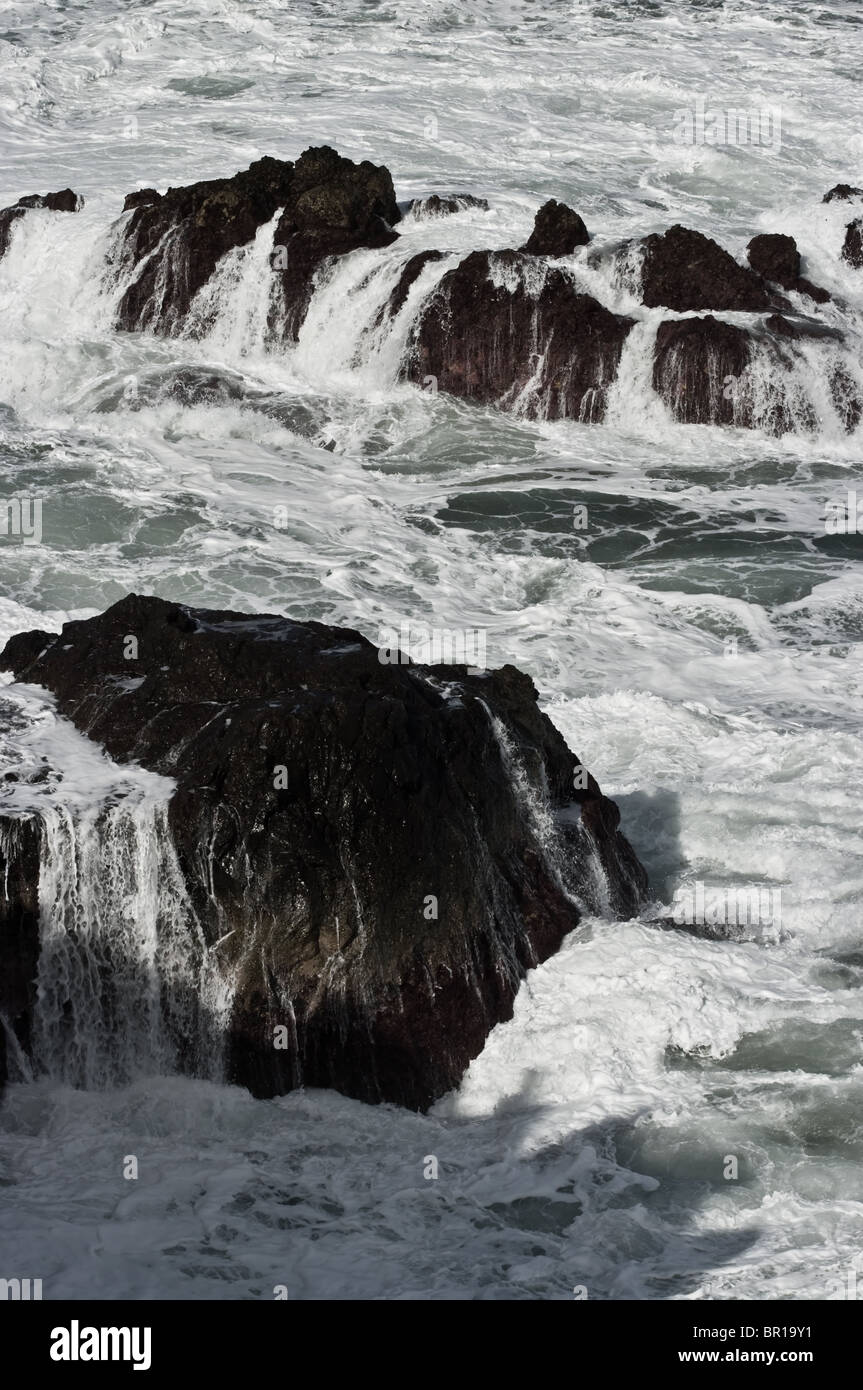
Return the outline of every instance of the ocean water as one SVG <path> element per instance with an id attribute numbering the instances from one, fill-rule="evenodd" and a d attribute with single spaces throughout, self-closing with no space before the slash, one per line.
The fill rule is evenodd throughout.
<path id="1" fill-rule="evenodd" d="M 187 0 L 22 3 L 3 7 L 0 35 L 0 203 L 70 185 L 88 200 L 78 215 L 29 212 L 0 263 L 0 496 L 42 500 L 41 540 L 0 537 L 0 636 L 95 613 L 133 589 L 199 605 L 286 613 L 378 632 L 405 621 L 486 632 L 488 664 L 515 663 L 533 676 L 548 714 L 621 808 L 624 828 L 651 875 L 653 898 L 637 922 L 588 919 L 522 986 L 512 1021 L 497 1028 L 457 1089 L 423 1117 L 314 1090 L 264 1102 L 213 1080 L 180 1079 L 153 1030 L 120 1056 L 96 1036 L 77 1040 L 86 1088 L 54 1029 L 60 994 L 43 981 L 42 1074 L 9 1087 L 0 1116 L 0 1275 L 43 1279 L 45 1297 L 268 1299 L 283 1284 L 293 1299 L 853 1299 L 863 1258 L 863 929 L 859 786 L 863 755 L 863 543 L 825 533 L 825 508 L 859 485 L 860 434 L 843 431 L 824 391 L 831 348 L 813 348 L 794 376 L 816 406 L 816 428 L 787 436 L 674 424 L 648 387 L 656 311 L 640 310 L 627 286 L 577 252 L 574 268 L 603 303 L 639 317 L 602 427 L 484 411 L 397 382 L 409 315 L 382 334 L 374 320 L 405 258 L 430 245 L 452 254 L 418 284 L 411 306 L 468 249 L 520 245 L 548 196 L 578 208 L 600 249 L 680 221 L 710 234 L 739 256 L 757 231 L 795 235 L 808 276 L 835 296 L 820 317 L 844 332 L 859 381 L 863 278 L 838 259 L 851 204 L 820 202 L 834 182 L 863 183 L 859 106 L 863 19 L 857 4 L 738 0 L 469 0 L 465 3 Z M 113 333 L 105 256 L 125 192 L 229 174 L 266 153 L 289 158 L 320 142 L 390 167 L 399 197 L 464 190 L 491 204 L 437 221 L 406 219 L 395 247 L 353 254 L 319 285 L 297 347 L 273 351 L 265 335 L 272 226 L 221 265 L 197 307 L 218 312 L 206 335 L 164 339 Z M 101 880 L 96 810 L 109 799 L 136 851 L 103 893 L 74 898 L 78 922 L 139 930 L 142 960 L 156 953 L 164 779 L 115 767 L 59 720 L 38 690 L 8 686 L 2 692 L 3 764 L 30 766 L 45 753 L 59 775 L 30 793 L 8 783 L 1 809 L 47 816 L 56 858 L 44 868 L 57 903 L 76 897 L 62 872 L 70 843 Z M 662 925 L 696 883 L 715 895 L 755 886 L 771 905 L 764 919 L 724 940 Z M 697 110 L 758 112 L 757 143 L 687 143 L 674 136 Z M 180 371 L 217 380 L 211 401 L 188 406 L 168 392 Z M 212 991 L 200 953 L 177 948 L 176 971 Z M 68 963 L 56 913 L 43 926 L 61 976 Z"/>

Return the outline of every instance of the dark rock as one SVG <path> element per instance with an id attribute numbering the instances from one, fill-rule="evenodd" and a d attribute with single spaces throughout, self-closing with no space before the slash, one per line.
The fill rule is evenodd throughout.
<path id="1" fill-rule="evenodd" d="M 361 247 L 384 247 L 398 237 L 391 225 L 401 218 L 388 169 L 364 161 L 358 166 L 326 146 L 305 151 L 294 167 L 290 196 L 276 231 L 275 244 L 286 248 L 287 266 L 282 275 L 284 316 L 279 328 L 285 337 L 296 339 L 310 301 L 315 275 L 325 261 Z"/>
<path id="2" fill-rule="evenodd" d="M 578 213 L 564 204 L 550 199 L 537 212 L 532 232 L 528 240 L 520 250 L 527 254 L 557 257 L 569 255 L 579 246 L 587 244 L 590 239 L 586 226 Z"/>
<path id="3" fill-rule="evenodd" d="M 797 317 L 791 320 L 785 315 L 776 314 L 764 319 L 764 326 L 769 332 L 779 337 L 794 339 L 806 338 L 813 339 L 831 339 L 838 342 L 842 342 L 843 336 L 839 329 L 807 317 Z"/>
<path id="4" fill-rule="evenodd" d="M 821 304 L 831 299 L 828 292 L 800 276 L 800 255 L 794 238 L 784 234 L 759 234 L 750 241 L 747 249 L 750 266 L 765 279 L 780 284 L 783 288 L 805 294 Z"/>
<path id="5" fill-rule="evenodd" d="M 799 320 L 793 323 L 778 314 L 765 320 L 766 333 L 756 325 L 752 330 L 723 322 L 709 316 L 664 322 L 657 331 L 652 384 L 679 422 L 717 424 L 759 429 L 774 435 L 814 432 L 818 427 L 818 415 L 798 376 L 791 371 L 795 355 L 790 343 L 800 337 L 834 337 L 834 331 L 817 324 Z M 762 359 L 757 377 L 753 369 L 757 352 Z"/>
<path id="6" fill-rule="evenodd" d="M 83 205 L 83 199 L 68 188 L 57 192 L 44 195 L 29 195 L 18 200 L 18 206 L 24 208 L 43 208 L 54 211 L 75 212 Z"/>
<path id="7" fill-rule="evenodd" d="M 825 303 L 831 300 L 830 293 L 822 287 L 817 286 L 804 277 L 799 277 L 794 287 L 798 293 L 804 294 L 811 298 L 818 303 Z"/>
<path id="8" fill-rule="evenodd" d="M 14 226 L 19 217 L 24 217 L 25 207 L 5 207 L 0 209 L 0 256 L 6 256 Z"/>
<path id="9" fill-rule="evenodd" d="M 233 178 L 201 182 L 183 188 L 170 188 L 162 198 L 132 204 L 132 216 L 121 226 L 118 262 L 140 266 L 139 273 L 123 294 L 117 313 L 117 327 L 128 330 L 147 329 L 167 335 L 180 329 L 196 292 L 206 283 L 222 255 L 252 240 L 259 226 L 271 219 L 280 205 L 288 198 L 294 166 L 266 156 Z"/>
<path id="10" fill-rule="evenodd" d="M 844 260 L 854 268 L 863 268 L 863 217 L 848 224 L 841 255 Z"/>
<path id="11" fill-rule="evenodd" d="M 19 219 L 25 215 L 26 208 L 15 206 L 0 210 L 0 258 L 6 253 L 10 243 L 12 228 Z"/>
<path id="12" fill-rule="evenodd" d="M 307 149 L 295 163 L 265 157 L 231 178 L 202 182 L 152 197 L 151 189 L 129 195 L 125 203 L 133 213 L 120 229 L 120 244 L 114 256 L 117 266 L 140 265 L 140 272 L 121 297 L 117 325 L 126 330 L 148 329 L 167 336 L 180 330 L 196 293 L 209 279 L 222 255 L 251 241 L 260 227 L 283 208 L 274 239 L 273 273 L 279 275 L 283 307 L 273 315 L 272 326 L 275 332 L 295 339 L 306 312 L 314 276 L 325 259 L 364 246 L 384 246 L 397 236 L 390 224 L 400 218 L 389 172 L 366 161 L 357 165 L 327 147 Z"/>
<path id="13" fill-rule="evenodd" d="M 157 203 L 161 201 L 162 196 L 157 190 L 149 188 L 134 191 L 125 196 L 123 211 L 131 210 L 138 207 Z"/>
<path id="14" fill-rule="evenodd" d="M 533 258 L 514 251 L 476 251 L 444 275 L 436 290 L 424 304 L 414 328 L 412 346 L 404 375 L 417 382 L 434 376 L 440 389 L 483 404 L 516 405 L 530 416 L 552 419 L 565 417 L 596 422 L 604 417 L 608 387 L 615 378 L 624 341 L 634 321 L 607 310 L 590 296 L 579 293 L 565 271 L 540 267 Z"/>
<path id="15" fill-rule="evenodd" d="M 863 197 L 863 189 L 846 184 L 837 184 L 824 195 L 823 202 L 828 203 L 837 200 L 850 200 L 859 197 Z"/>
<path id="16" fill-rule="evenodd" d="M 19 199 L 14 206 L 0 210 L 0 256 L 4 255 L 8 249 L 12 228 L 16 221 L 30 209 L 43 208 L 54 211 L 75 212 L 82 206 L 84 200 L 69 188 L 58 192 L 44 195 L 27 195 Z"/>
<path id="17" fill-rule="evenodd" d="M 653 369 L 653 386 L 678 421 L 685 423 L 737 424 L 749 423 L 746 414 L 745 371 L 751 360 L 750 334 L 744 329 L 709 316 L 662 322 L 657 330 Z"/>
<path id="18" fill-rule="evenodd" d="M 850 433 L 857 429 L 863 415 L 863 396 L 858 385 L 844 364 L 840 362 L 835 364 L 830 373 L 829 382 L 832 401 L 841 422 L 846 431 Z"/>
<path id="19" fill-rule="evenodd" d="M 750 241 L 747 248 L 749 262 L 756 273 L 789 289 L 793 289 L 798 281 L 800 272 L 800 255 L 794 238 L 784 234 L 759 234 Z"/>
<path id="20" fill-rule="evenodd" d="M 470 209 L 488 211 L 489 205 L 487 199 L 468 194 L 453 194 L 445 195 L 434 194 L 413 199 L 407 206 L 416 219 L 430 219 L 452 215 Z"/>
<path id="21" fill-rule="evenodd" d="M 791 339 L 797 339 L 801 336 L 799 330 L 795 324 L 784 316 L 780 314 L 776 314 L 769 317 L 765 320 L 765 326 L 771 331 L 779 336 Z"/>
<path id="22" fill-rule="evenodd" d="M 753 311 L 785 307 L 783 300 L 775 295 L 753 271 L 742 266 L 716 242 L 700 233 L 677 224 L 661 234 L 652 234 L 642 240 L 641 298 L 647 307 L 665 307 L 677 311 L 712 309 L 731 311 Z"/>
<path id="23" fill-rule="evenodd" d="M 67 624 L 45 651 L 43 633 L 12 638 L 1 660 L 21 678 L 53 691 L 60 711 L 121 761 L 133 760 L 177 780 L 168 815 L 171 836 L 203 933 L 236 986 L 229 1025 L 230 1078 L 265 1096 L 301 1085 L 334 1087 L 358 1098 L 424 1108 L 456 1083 L 496 1022 L 511 1016 L 514 995 L 526 970 L 555 951 L 579 918 L 573 894 L 592 904 L 598 863 L 607 879 L 612 912 L 628 915 L 636 909 L 647 881 L 618 825 L 618 812 L 590 777 L 573 779 L 579 763 L 538 705 L 531 679 L 511 667 L 472 676 L 464 667 L 381 664 L 377 649 L 356 632 L 286 619 L 186 609 L 157 599 L 129 596 L 95 619 Z M 285 1026 L 291 1043 L 285 1051 L 274 1048 L 274 1029 Z M 138 660 L 124 660 L 130 633 L 138 639 Z M 580 818 L 549 816 L 579 802 Z"/>

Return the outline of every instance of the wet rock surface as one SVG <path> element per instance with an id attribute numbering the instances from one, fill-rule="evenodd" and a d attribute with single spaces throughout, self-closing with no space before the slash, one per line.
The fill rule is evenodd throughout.
<path id="1" fill-rule="evenodd" d="M 125 208 L 132 215 L 122 229 L 117 261 L 136 270 L 116 310 L 118 328 L 171 334 L 181 328 L 195 296 L 227 252 L 251 242 L 259 228 L 283 208 L 276 230 L 272 272 L 277 276 L 282 303 L 273 320 L 285 337 L 296 337 L 307 308 L 315 273 L 326 259 L 363 246 L 383 246 L 395 238 L 390 224 L 400 218 L 388 170 L 365 161 L 357 165 L 325 146 L 306 150 L 295 163 L 266 156 L 235 176 L 168 190 L 163 196 L 152 190 L 139 190 L 127 196 Z"/>
<path id="2" fill-rule="evenodd" d="M 196 916 L 234 993 L 227 1039 L 229 1077 L 262 1096 L 301 1085 L 333 1087 L 358 1098 L 424 1108 L 456 1083 L 494 1024 L 508 1017 L 524 971 L 553 953 L 580 918 L 580 904 L 625 916 L 635 911 L 646 886 L 645 874 L 618 828 L 619 815 L 538 708 L 532 681 L 513 667 L 470 675 L 464 667 L 381 663 L 378 649 L 356 632 L 282 618 L 191 609 L 131 595 L 95 619 L 66 624 L 60 636 L 27 632 L 11 639 L 1 660 L 18 678 L 52 690 L 61 713 L 121 762 L 131 760 L 177 781 L 168 812 L 169 829 Z M 25 1037 L 32 977 L 33 866 L 23 859 L 3 924 L 0 953 L 8 965 L 1 1008 L 16 1010 Z"/>
<path id="3" fill-rule="evenodd" d="M 536 265 L 535 259 L 514 251 L 494 252 L 474 252 L 446 275 L 423 306 L 414 333 L 406 376 L 419 382 L 434 377 L 440 389 L 477 402 L 518 408 L 521 400 L 526 414 L 597 422 L 604 417 L 608 390 L 616 375 L 623 346 L 634 320 L 611 312 L 590 296 L 578 292 L 569 276 L 560 270 Z"/>
<path id="4" fill-rule="evenodd" d="M 571 254 L 578 246 L 587 244 L 590 239 L 586 226 L 578 213 L 564 204 L 551 200 L 543 205 L 536 214 L 533 230 L 528 240 L 520 250 L 528 254 L 552 257 L 561 257 Z"/>
<path id="5" fill-rule="evenodd" d="M 474 209 L 484 211 L 489 211 L 488 199 L 470 194 L 457 193 L 444 195 L 432 194 L 414 199 L 407 205 L 416 219 L 430 219 L 449 216 L 465 211 Z"/>
<path id="6" fill-rule="evenodd" d="M 758 311 L 782 306 L 775 294 L 753 270 L 743 267 L 724 248 L 707 236 L 677 224 L 664 233 L 647 236 L 639 244 L 643 257 L 641 272 L 641 299 L 647 307 L 663 307 L 677 311 L 701 310 Z"/>
<path id="7" fill-rule="evenodd" d="M 830 294 L 800 275 L 801 260 L 795 239 L 789 235 L 778 234 L 761 234 L 753 238 L 748 245 L 747 252 L 750 264 L 755 271 L 765 279 L 777 283 L 787 290 L 803 293 L 821 303 L 829 301 Z"/>

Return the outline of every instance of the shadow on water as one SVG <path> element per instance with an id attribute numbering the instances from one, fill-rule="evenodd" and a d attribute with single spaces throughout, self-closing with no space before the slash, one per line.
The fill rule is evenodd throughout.
<path id="1" fill-rule="evenodd" d="M 680 796 L 676 791 L 660 788 L 653 792 L 636 791 L 615 796 L 621 815 L 621 828 L 648 873 L 651 895 L 665 902 L 670 901 L 675 888 L 688 864 L 681 842 Z"/>
<path id="2" fill-rule="evenodd" d="M 536 1241 L 524 1254 L 554 1259 L 560 1266 L 541 1289 L 523 1285 L 517 1296 L 542 1299 L 647 1300 L 686 1299 L 741 1259 L 762 1234 L 754 1224 L 710 1230 L 698 1221 L 699 1209 L 722 1193 L 739 1211 L 742 1191 L 756 1185 L 755 1171 L 741 1171 L 739 1181 L 730 1185 L 724 1178 L 722 1145 L 703 1136 L 698 1143 L 678 1143 L 677 1131 L 669 1131 L 665 1154 L 650 1150 L 653 1128 L 648 1110 L 615 1115 L 536 1148 L 530 1137 L 555 1122 L 555 1106 L 536 1099 L 541 1074 L 535 1069 L 527 1072 L 518 1092 L 501 1101 L 492 1117 L 462 1122 L 468 1131 L 479 1125 L 492 1127 L 500 1141 L 499 1158 L 519 1168 L 519 1180 L 508 1182 L 518 1195 L 483 1200 L 483 1217 L 493 1217 L 501 1230 L 522 1232 Z M 477 1290 L 479 1298 L 501 1296 L 495 1289 Z M 484 1177 L 479 1163 L 476 1177 Z"/>

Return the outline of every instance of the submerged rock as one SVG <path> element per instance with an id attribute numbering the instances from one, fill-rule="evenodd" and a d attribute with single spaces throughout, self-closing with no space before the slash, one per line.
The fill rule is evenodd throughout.
<path id="1" fill-rule="evenodd" d="M 440 390 L 482 403 L 519 409 L 529 416 L 597 421 L 605 415 L 608 389 L 616 376 L 623 344 L 635 321 L 610 311 L 590 296 L 577 291 L 571 278 L 562 270 L 537 264 L 534 258 L 515 251 L 476 251 L 443 276 L 434 293 L 424 302 L 413 330 L 411 352 L 404 374 L 418 382 L 434 377 Z"/>
<path id="2" fill-rule="evenodd" d="M 408 208 L 416 219 L 430 219 L 448 216 L 471 209 L 488 211 L 489 207 L 487 199 L 469 194 L 452 194 L 446 195 L 432 194 L 414 199 L 408 204 Z"/>
<path id="3" fill-rule="evenodd" d="M 528 254 L 555 257 L 570 255 L 578 246 L 587 244 L 590 239 L 586 226 L 578 213 L 564 204 L 550 199 L 537 212 L 532 232 L 528 240 L 520 250 Z"/>
<path id="4" fill-rule="evenodd" d="M 301 1085 L 330 1086 L 361 1099 L 423 1108 L 455 1085 L 495 1024 L 509 1016 L 524 972 L 553 953 L 580 918 L 580 904 L 622 916 L 634 912 L 646 887 L 645 874 L 618 828 L 619 815 L 538 708 L 532 681 L 513 667 L 471 674 L 464 666 L 381 663 L 378 650 L 356 632 L 282 618 L 188 609 L 153 598 L 129 596 L 95 619 L 67 624 L 60 635 L 22 634 L 7 643 L 2 666 L 54 692 L 59 710 L 121 762 L 131 760 L 176 779 L 167 822 L 195 914 L 233 999 L 226 1024 L 229 1078 L 267 1096 Z M 38 878 L 31 863 L 7 896 L 4 947 L 13 967 L 0 980 L 33 978 L 32 961 L 14 959 L 18 941 L 33 938 L 21 924 Z M 11 1008 L 8 984 L 0 983 L 0 1009 Z"/>
<path id="5" fill-rule="evenodd" d="M 76 212 L 83 206 L 84 199 L 68 188 L 55 193 L 27 195 L 20 198 L 14 206 L 0 210 L 0 256 L 4 255 L 8 249 L 13 225 L 29 210 L 41 208 L 53 211 Z"/>

